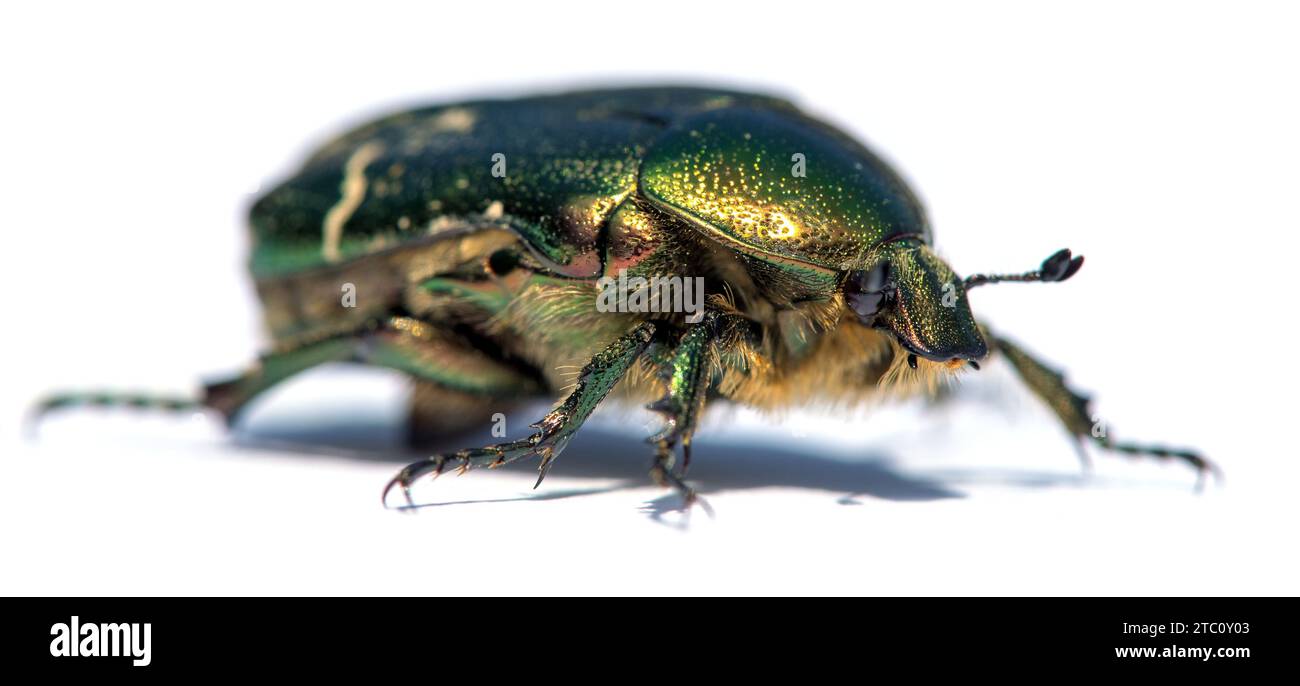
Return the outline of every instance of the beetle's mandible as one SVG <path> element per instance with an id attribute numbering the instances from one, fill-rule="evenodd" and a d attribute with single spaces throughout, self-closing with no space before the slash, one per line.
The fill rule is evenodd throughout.
<path id="1" fill-rule="evenodd" d="M 208 386 L 197 400 L 68 392 L 47 399 L 42 410 L 81 404 L 211 409 L 232 421 L 257 396 L 279 382 L 323 362 L 351 361 L 397 369 L 414 379 L 409 435 L 417 446 L 489 420 L 496 411 L 532 397 L 567 395 L 520 440 L 430 457 L 405 468 L 389 483 L 409 497 L 413 480 L 451 468 L 494 467 L 527 457 L 540 458 L 538 484 L 579 427 L 607 395 L 645 404 L 663 417 L 663 429 L 654 436 L 652 477 L 693 503 L 696 493 L 685 483 L 692 438 L 706 403 L 729 401 L 765 410 L 823 401 L 846 403 L 932 392 L 995 353 L 1005 359 L 1080 445 L 1184 461 L 1203 474 L 1215 468 L 1196 452 L 1120 442 L 1094 427 L 1088 399 L 1066 386 L 1062 375 L 976 320 L 967 301 L 970 288 L 1001 281 L 1066 281 L 1080 269 L 1082 258 L 1062 249 L 1025 274 L 960 276 L 931 250 L 932 232 L 919 201 L 896 173 L 856 140 L 779 98 L 723 90 L 665 87 L 586 91 L 520 99 L 465 102 L 401 112 L 360 127 L 322 146 L 295 175 L 257 200 L 251 211 L 252 269 L 273 347 L 245 374 Z"/>

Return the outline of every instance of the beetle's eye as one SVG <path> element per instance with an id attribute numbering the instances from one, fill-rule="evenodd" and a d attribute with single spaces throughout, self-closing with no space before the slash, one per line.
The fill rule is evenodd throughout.
<path id="1" fill-rule="evenodd" d="M 861 318 L 867 318 L 872 317 L 880 311 L 885 299 L 885 294 L 881 293 L 850 293 L 845 297 L 849 305 L 857 314 Z"/>
<path id="2" fill-rule="evenodd" d="M 889 273 L 888 264 L 883 262 L 869 270 L 851 272 L 845 287 L 845 297 L 847 303 L 861 319 L 866 320 L 877 314 L 884 306 L 887 299 L 887 289 Z"/>
<path id="3" fill-rule="evenodd" d="M 862 292 L 879 292 L 884 290 L 885 286 L 885 282 L 889 281 L 889 262 L 881 262 L 862 275 L 861 284 Z"/>

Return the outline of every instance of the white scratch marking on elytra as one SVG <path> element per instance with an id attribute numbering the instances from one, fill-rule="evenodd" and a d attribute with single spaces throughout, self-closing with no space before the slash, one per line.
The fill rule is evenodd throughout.
<path id="1" fill-rule="evenodd" d="M 360 205 L 366 194 L 367 180 L 364 174 L 366 167 L 376 159 L 383 151 L 382 144 L 372 141 L 361 146 L 350 156 L 345 165 L 344 178 L 340 185 L 341 198 L 326 214 L 323 223 L 322 257 L 328 262 L 337 262 L 340 258 L 340 244 L 344 225 Z"/>
<path id="2" fill-rule="evenodd" d="M 476 114 L 472 110 L 462 107 L 453 107 L 445 110 L 432 117 L 430 121 L 432 131 L 436 133 L 442 132 L 469 133 L 473 128 L 477 118 Z"/>

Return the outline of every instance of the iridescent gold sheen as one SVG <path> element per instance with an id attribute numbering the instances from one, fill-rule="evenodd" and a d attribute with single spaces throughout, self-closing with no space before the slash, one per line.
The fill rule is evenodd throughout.
<path id="1" fill-rule="evenodd" d="M 752 249 L 842 270 L 856 266 L 868 250 L 890 239 L 914 235 L 928 240 L 929 231 L 921 206 L 897 175 L 866 149 L 833 130 L 798 113 L 740 108 L 710 111 L 684 120 L 651 147 L 641 171 L 641 191 L 651 200 L 684 216 L 719 238 L 735 240 Z"/>

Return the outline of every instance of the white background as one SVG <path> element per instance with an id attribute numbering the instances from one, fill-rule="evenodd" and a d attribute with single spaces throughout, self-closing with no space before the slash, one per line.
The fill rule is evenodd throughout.
<path id="1" fill-rule="evenodd" d="M 1300 214 L 1300 107 L 1296 11 L 1280 4 L 1084 3 L 1074 6 L 907 3 L 905 8 L 803 0 L 778 5 L 702 3 L 358 3 L 284 5 L 225 3 L 202 11 L 171 4 L 59 5 L 3 10 L 0 34 L 5 319 L 0 400 L 0 592 L 10 594 L 852 593 L 856 594 L 1296 594 L 1295 266 Z M 599 413 L 534 492 L 532 466 L 420 484 L 417 500 L 442 504 L 409 516 L 379 508 L 378 490 L 399 466 L 403 383 L 393 375 L 343 367 L 311 374 L 270 397 L 232 434 L 207 419 L 89 411 L 54 415 L 31 442 L 19 433 L 23 409 L 48 389 L 92 387 L 191 392 L 200 376 L 238 370 L 263 341 L 243 261 L 242 215 L 260 184 L 273 182 L 332 132 L 407 103 L 663 80 L 776 90 L 864 138 L 910 178 L 930 209 L 939 248 L 959 272 L 1025 270 L 1064 245 L 1087 255 L 1087 266 L 1067 285 L 990 287 L 973 293 L 976 312 L 1093 390 L 1115 436 L 1196 446 L 1222 464 L 1228 480 L 1196 497 L 1189 469 L 1100 455 L 1087 478 L 1054 421 L 996 364 L 967 379 L 958 401 L 934 413 L 907 406 L 841 419 L 792 412 L 783 422 L 735 411 L 712 414 L 698 438 L 693 476 L 718 514 L 682 520 L 646 478 L 648 417 L 637 411 Z M 510 416 L 519 430 L 546 406 Z"/>

